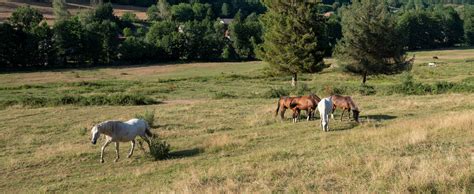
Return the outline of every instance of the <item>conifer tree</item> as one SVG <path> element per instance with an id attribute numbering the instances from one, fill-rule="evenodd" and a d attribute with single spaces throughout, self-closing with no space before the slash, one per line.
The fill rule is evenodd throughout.
<path id="1" fill-rule="evenodd" d="M 323 60 L 325 49 L 328 45 L 324 20 L 323 16 L 317 13 L 313 7 L 318 5 L 314 3 L 305 2 L 294 0 L 265 0 L 264 3 L 269 10 L 263 15 L 262 20 L 265 29 L 264 40 L 265 40 L 260 49 L 259 58 L 269 63 L 268 69 L 271 74 L 288 74 L 292 75 L 292 86 L 296 86 L 297 78 L 298 73 L 312 73 L 321 71 L 325 66 Z"/>
<path id="2" fill-rule="evenodd" d="M 343 66 L 345 70 L 362 76 L 362 83 L 365 84 L 368 75 L 387 74 L 391 74 L 398 73 L 411 67 L 411 60 L 407 62 L 403 44 L 402 37 L 396 27 L 396 17 L 389 12 L 385 3 L 380 0 L 358 0 L 348 7 L 343 9 L 342 14 L 342 25 L 343 37 L 336 47 L 335 55 L 338 60 L 339 64 Z"/>
<path id="3" fill-rule="evenodd" d="M 53 0 L 53 7 L 54 13 L 56 20 L 62 20 L 67 19 L 70 15 L 70 14 L 67 9 L 66 5 L 66 1 L 64 0 Z"/>

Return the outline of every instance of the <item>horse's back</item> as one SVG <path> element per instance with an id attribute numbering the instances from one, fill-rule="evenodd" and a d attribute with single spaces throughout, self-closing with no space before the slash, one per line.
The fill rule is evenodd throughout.
<path id="1" fill-rule="evenodd" d="M 329 98 L 325 98 L 321 100 L 318 104 L 318 109 L 322 115 L 324 113 L 329 113 L 332 109 L 332 104 L 333 106 L 332 100 Z"/>

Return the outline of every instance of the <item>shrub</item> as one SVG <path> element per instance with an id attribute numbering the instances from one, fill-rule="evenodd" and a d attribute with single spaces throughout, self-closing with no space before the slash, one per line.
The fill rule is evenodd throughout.
<path id="1" fill-rule="evenodd" d="M 56 97 L 46 98 L 48 97 L 34 97 L 30 96 L 19 98 L 15 100 L 6 101 L 1 103 L 0 102 L 1 106 L 10 106 L 16 104 L 23 105 L 21 106 L 38 107 L 68 105 L 89 106 L 98 105 L 146 105 L 159 103 L 153 99 L 137 94 L 123 94 L 119 93 L 121 94 L 103 95 L 79 96 L 80 95 L 74 96 L 68 95 Z"/>
<path id="2" fill-rule="evenodd" d="M 154 138 L 150 138 L 150 155 L 156 160 L 161 160 L 165 159 L 169 157 L 170 146 L 166 141 L 162 141 L 158 138 L 156 137 L 152 137 Z"/>
<path id="3" fill-rule="evenodd" d="M 415 82 L 415 81 L 412 75 L 408 73 L 402 77 L 402 83 L 393 87 L 393 91 L 396 91 L 394 92 L 408 95 L 421 95 L 429 93 L 431 93 L 431 87 L 428 85 L 423 85 L 425 84 Z"/>
<path id="4" fill-rule="evenodd" d="M 307 84 L 303 83 L 298 84 L 297 86 L 292 93 L 294 93 L 296 95 L 304 95 L 310 92 L 311 92 L 311 91 Z"/>
<path id="5" fill-rule="evenodd" d="M 433 85 L 431 90 L 433 94 L 438 94 L 445 93 L 452 89 L 455 85 L 455 84 L 444 81 L 439 81 L 441 82 L 437 82 Z"/>
<path id="6" fill-rule="evenodd" d="M 377 92 L 376 91 L 374 86 L 370 86 L 365 84 L 362 84 L 359 88 L 359 93 L 362 95 L 373 95 Z"/>
<path id="7" fill-rule="evenodd" d="M 282 87 L 276 87 L 274 88 L 272 87 L 265 92 L 262 95 L 263 98 L 278 98 L 282 96 L 287 96 L 291 93 L 288 91 L 289 90 Z"/>
<path id="8" fill-rule="evenodd" d="M 230 98 L 234 98 L 236 97 L 235 95 L 224 92 L 218 92 L 214 94 L 213 98 L 216 99 Z"/>
<path id="9" fill-rule="evenodd" d="M 342 95 L 346 94 L 347 90 L 347 88 L 343 86 L 332 86 L 328 85 L 324 87 L 324 92 L 329 95 Z"/>
<path id="10" fill-rule="evenodd" d="M 136 113 L 135 118 L 142 119 L 146 121 L 150 127 L 153 126 L 154 126 L 155 110 L 152 111 L 146 110 L 145 111 L 143 114 L 144 115 L 138 114 L 137 115 Z"/>

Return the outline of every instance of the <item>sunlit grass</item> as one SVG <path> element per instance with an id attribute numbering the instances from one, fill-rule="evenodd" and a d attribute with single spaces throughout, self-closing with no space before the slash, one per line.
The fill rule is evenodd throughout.
<path id="1" fill-rule="evenodd" d="M 159 100 L 164 103 L 142 106 L 81 106 L 67 105 L 32 108 L 15 105 L 5 107 L 0 113 L 0 187 L 5 192 L 195 192 L 345 192 L 472 192 L 474 185 L 474 94 L 450 92 L 438 95 L 421 95 L 409 96 L 379 92 L 370 96 L 363 96 L 349 89 L 360 84 L 361 78 L 329 69 L 320 74 L 302 75 L 300 81 L 321 97 L 327 96 L 328 86 L 347 89 L 361 109 L 361 125 L 346 119 L 339 121 L 340 110 L 336 112 L 336 119 L 330 121 L 331 132 L 322 132 L 318 120 L 290 123 L 291 110 L 287 112 L 285 121 L 274 117 L 277 99 L 265 94 L 270 88 L 281 88 L 293 92 L 288 86 L 290 77 L 270 78 L 263 76 L 259 70 L 264 66 L 263 62 L 242 63 L 213 63 L 121 68 L 102 68 L 91 70 L 68 70 L 53 72 L 0 74 L 0 101 L 28 95 L 50 97 L 64 95 L 89 95 L 123 93 L 140 94 Z M 153 132 L 172 146 L 167 160 L 154 161 L 138 148 L 130 160 L 124 157 L 130 146 L 128 142 L 120 144 L 122 159 L 116 163 L 112 162 L 115 156 L 113 145 L 107 148 L 104 165 L 99 163 L 101 138 L 97 145 L 90 144 L 90 130 L 93 125 L 108 119 L 127 120 L 155 109 Z M 472 78 L 474 66 L 469 63 L 460 61 L 461 56 L 474 57 L 474 50 L 418 52 L 413 74 L 417 81 L 424 83 L 440 81 L 458 82 Z M 367 82 L 380 91 L 398 83 L 402 75 L 372 77 Z M 434 54 L 447 63 L 438 68 L 429 68 L 422 65 L 423 61 L 429 61 Z"/>

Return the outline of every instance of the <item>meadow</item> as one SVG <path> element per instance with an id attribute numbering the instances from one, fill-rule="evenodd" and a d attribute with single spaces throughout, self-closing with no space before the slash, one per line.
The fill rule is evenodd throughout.
<path id="1" fill-rule="evenodd" d="M 474 48 L 416 52 L 416 61 L 411 71 L 414 81 L 407 90 L 402 87 L 407 75 L 373 76 L 366 81 L 370 87 L 360 87 L 361 77 L 342 72 L 333 58 L 325 60 L 332 66 L 320 73 L 301 75 L 296 89 L 290 88 L 290 76 L 268 77 L 263 73 L 265 62 L 165 64 L 13 73 L 0 74 L 0 173 L 0 192 L 270 192 L 462 192 L 469 193 L 474 191 Z M 165 160 L 155 161 L 138 149 L 129 160 L 125 156 L 130 146 L 127 142 L 121 144 L 121 159 L 116 163 L 112 162 L 115 156 L 113 146 L 107 147 L 104 164 L 99 163 L 101 138 L 97 145 L 90 144 L 90 128 L 99 122 L 110 119 L 127 120 L 152 109 L 156 111 L 153 132 L 171 145 L 171 156 Z M 351 94 L 361 110 L 361 123 L 336 119 L 330 121 L 331 132 L 322 132 L 318 120 L 291 123 L 289 110 L 284 121 L 274 117 L 278 96 L 282 94 L 298 95 L 310 92 L 324 98 L 332 93 Z M 427 63 L 433 61 L 432 56 L 438 56 L 437 67 L 428 67 Z"/>

